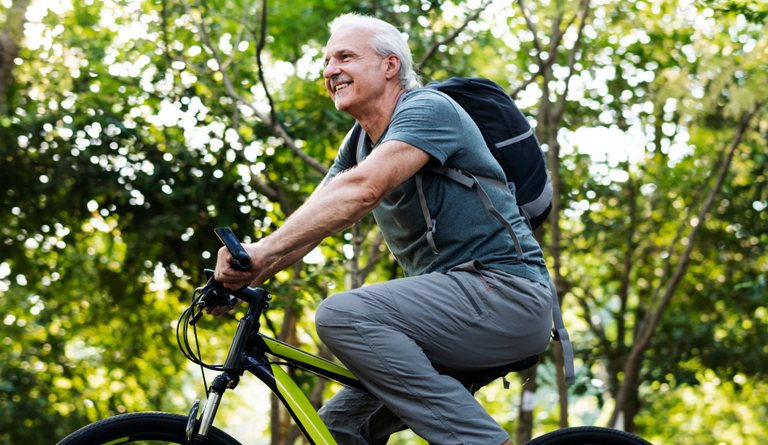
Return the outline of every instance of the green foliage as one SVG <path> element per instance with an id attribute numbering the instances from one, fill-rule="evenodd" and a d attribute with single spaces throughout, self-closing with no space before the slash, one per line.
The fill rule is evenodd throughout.
<path id="1" fill-rule="evenodd" d="M 0 443 L 48 443 L 87 423 L 119 412 L 156 409 L 186 413 L 197 378 L 175 350 L 175 321 L 219 249 L 211 229 L 228 225 L 246 242 L 272 233 L 303 201 L 323 178 L 323 172 L 298 159 L 294 147 L 328 166 L 354 120 L 332 108 L 322 81 L 322 57 L 330 20 L 345 11 L 372 14 L 396 24 L 408 38 L 417 64 L 434 49 L 420 69 L 425 82 L 456 76 L 485 76 L 516 92 L 517 103 L 534 121 L 546 124 L 541 96 L 556 102 L 569 86 L 557 135 L 561 159 L 563 252 L 561 272 L 567 282 L 566 317 L 577 348 L 578 382 L 571 390 L 571 424 L 604 424 L 627 357 L 655 291 L 674 270 L 693 226 L 699 227 L 687 268 L 645 356 L 635 398 L 637 431 L 660 443 L 673 437 L 681 443 L 747 443 L 765 435 L 766 304 L 768 178 L 765 2 L 599 2 L 590 5 L 578 53 L 570 60 L 581 20 L 579 2 L 532 2 L 527 5 L 537 32 L 534 36 L 519 6 L 501 2 L 385 1 L 360 4 L 348 0 L 268 2 L 261 74 L 256 57 L 262 30 L 262 2 L 213 0 L 190 5 L 186 2 L 87 0 L 28 7 L 26 35 L 0 110 L 0 408 Z M 277 297 L 269 316 L 276 333 L 317 353 L 311 312 L 324 297 L 354 285 L 351 276 L 370 262 L 368 283 L 402 276 L 380 243 L 370 216 L 358 228 L 328 239 L 310 261 L 280 273 L 267 286 Z M 700 221 L 698 213 L 744 112 L 763 104 L 745 134 L 712 209 Z M 540 369 L 535 434 L 557 427 L 554 367 L 548 355 Z M 495 383 L 477 396 L 507 430 L 515 429 L 519 388 L 507 393 Z M 211 361 L 220 360 L 233 324 L 214 320 L 201 341 Z M 552 54 L 551 82 L 542 84 L 535 38 L 545 51 L 561 29 L 566 33 Z M 695 410 L 702 404 L 723 407 L 724 416 Z M 317 385 L 313 377 L 298 376 L 308 393 Z M 287 135 L 283 138 L 269 122 L 271 110 Z M 0 27 L 6 23 L 7 1 L 0 6 Z M 486 8 L 475 20 L 464 23 L 481 5 Z M 415 441 L 404 432 L 395 443 Z M 352 250 L 360 260 L 355 269 L 350 259 Z"/>
<path id="2" fill-rule="evenodd" d="M 763 1 L 738 1 L 704 0 L 700 2 L 709 6 L 715 11 L 722 14 L 739 14 L 744 16 L 750 22 L 758 24 L 764 24 L 768 18 L 768 5 Z"/>

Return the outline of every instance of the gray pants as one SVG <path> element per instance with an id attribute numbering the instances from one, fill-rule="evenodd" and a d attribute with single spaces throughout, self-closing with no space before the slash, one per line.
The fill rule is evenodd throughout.
<path id="1" fill-rule="evenodd" d="M 460 382 L 453 378 L 439 373 L 435 369 L 469 370 L 496 367 L 532 356 L 546 350 L 552 325 L 551 298 L 549 290 L 540 284 L 496 270 L 485 269 L 476 262 L 459 266 L 447 273 L 436 273 L 381 283 L 333 295 L 322 303 L 316 312 L 316 326 L 319 336 L 340 361 L 364 383 L 374 396 L 346 387 L 339 391 L 320 411 L 320 415 L 339 445 L 384 445 L 392 433 L 408 427 L 431 444 L 448 445 L 499 445 L 509 438 L 508 433 L 498 425 Z"/>

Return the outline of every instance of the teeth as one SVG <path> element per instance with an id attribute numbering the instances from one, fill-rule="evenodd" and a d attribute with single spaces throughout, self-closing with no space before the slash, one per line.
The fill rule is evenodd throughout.
<path id="1" fill-rule="evenodd" d="M 346 83 L 344 83 L 336 85 L 335 90 L 335 91 L 339 91 L 339 90 L 344 88 L 348 86 L 350 83 L 348 82 Z"/>

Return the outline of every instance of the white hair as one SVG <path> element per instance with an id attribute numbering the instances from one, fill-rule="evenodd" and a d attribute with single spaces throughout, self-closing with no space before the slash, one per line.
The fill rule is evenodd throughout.
<path id="1" fill-rule="evenodd" d="M 400 60 L 399 80 L 406 92 L 421 86 L 421 82 L 418 75 L 413 69 L 413 61 L 410 49 L 399 31 L 392 25 L 379 19 L 354 13 L 348 13 L 337 17 L 330 25 L 331 34 L 335 33 L 340 27 L 350 24 L 363 26 L 373 31 L 373 36 L 369 42 L 372 49 L 379 57 L 384 58 L 392 54 L 396 55 Z"/>

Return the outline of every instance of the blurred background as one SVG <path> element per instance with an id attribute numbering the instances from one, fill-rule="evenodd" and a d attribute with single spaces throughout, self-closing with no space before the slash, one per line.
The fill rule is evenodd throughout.
<path id="1" fill-rule="evenodd" d="M 199 371 L 177 351 L 176 322 L 220 247 L 212 228 L 230 226 L 243 241 L 254 241 L 278 228 L 320 182 L 354 120 L 335 109 L 323 87 L 322 68 L 329 21 L 343 12 L 360 12 L 391 22 L 403 32 L 424 82 L 458 76 L 488 77 L 506 88 L 529 118 L 546 153 L 555 188 L 554 211 L 538 236 L 557 284 L 576 354 L 577 384 L 566 389 L 558 373 L 561 350 L 553 343 L 536 368 L 514 377 L 508 391 L 497 381 L 477 396 L 517 443 L 567 425 L 608 425 L 639 434 L 657 444 L 759 444 L 768 436 L 768 291 L 768 115 L 768 2 L 717 0 L 470 0 L 466 1 L 417 0 L 0 0 L 0 444 L 52 444 L 83 425 L 119 413 L 161 409 L 186 415 L 194 398 L 205 397 Z M 266 287 L 276 296 L 264 332 L 328 358 L 314 333 L 313 311 L 322 299 L 335 292 L 402 276 L 370 215 L 270 281 Z M 247 381 L 228 397 L 216 423 L 246 443 L 281 445 L 303 441 L 271 395 Z M 231 316 L 203 320 L 199 329 L 203 357 L 219 364 L 242 309 Z M 339 387 L 297 372 L 296 377 L 317 406 Z M 389 443 L 424 443 L 407 431 Z"/>

